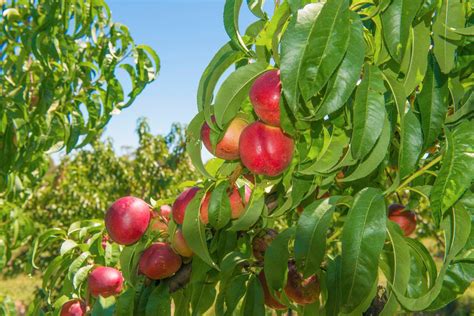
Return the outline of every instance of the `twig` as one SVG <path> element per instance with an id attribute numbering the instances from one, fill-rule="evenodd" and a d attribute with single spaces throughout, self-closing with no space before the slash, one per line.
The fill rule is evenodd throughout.
<path id="1" fill-rule="evenodd" d="M 416 178 L 424 173 L 430 168 L 436 164 L 442 159 L 442 154 L 434 159 L 429 163 L 421 168 L 416 172 L 409 177 L 401 184 L 398 187 L 395 191 L 397 192 L 399 191 L 409 183 Z"/>

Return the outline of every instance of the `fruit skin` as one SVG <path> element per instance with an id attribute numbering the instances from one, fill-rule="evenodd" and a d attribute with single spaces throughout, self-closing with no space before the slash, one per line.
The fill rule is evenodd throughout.
<path id="1" fill-rule="evenodd" d="M 147 203 L 140 199 L 132 196 L 126 196 L 128 197 L 123 197 L 114 202 L 108 210 L 105 217 L 105 223 L 108 233 L 112 240 L 121 245 L 129 245 L 135 243 L 142 237 L 148 227 L 150 221 L 151 213 L 150 209 Z"/>
<path id="2" fill-rule="evenodd" d="M 284 290 L 288 298 L 294 302 L 301 305 L 311 304 L 319 299 L 320 289 L 319 281 L 317 276 L 313 275 L 305 279 L 304 280 L 302 276 L 297 270 L 296 265 L 293 260 L 288 263 L 288 268 L 287 283 L 285 286 Z"/>
<path id="3" fill-rule="evenodd" d="M 139 261 L 139 271 L 151 279 L 156 280 L 163 279 L 172 276 L 178 271 L 182 264 L 182 260 L 180 256 L 174 252 L 169 244 L 162 242 L 151 244 L 142 254 Z"/>
<path id="4" fill-rule="evenodd" d="M 175 201 L 172 208 L 172 212 L 174 221 L 178 224 L 183 224 L 185 211 L 187 206 L 192 199 L 195 195 L 200 189 L 197 187 L 191 187 L 182 192 Z"/>
<path id="5" fill-rule="evenodd" d="M 250 199 L 251 193 L 251 189 L 247 186 L 245 186 L 245 198 L 244 196 L 245 201 L 243 201 L 237 186 L 234 185 L 231 192 L 228 194 L 230 202 L 231 210 L 231 218 L 236 219 L 240 217 L 244 213 L 246 205 L 247 205 Z M 205 196 L 201 204 L 200 210 L 200 214 L 201 222 L 205 225 L 209 223 L 208 210 L 211 196 L 211 192 L 209 190 Z"/>
<path id="6" fill-rule="evenodd" d="M 268 285 L 266 281 L 265 275 L 263 270 L 262 269 L 258 276 L 258 278 L 262 286 L 263 291 L 264 295 L 264 299 L 265 305 L 269 307 L 270 308 L 277 310 L 286 310 L 288 307 L 279 302 L 279 301 L 272 296 L 268 287 Z M 277 296 L 280 297 L 280 293 L 277 293 Z"/>
<path id="7" fill-rule="evenodd" d="M 64 303 L 62 307 L 60 312 L 60 316 L 79 316 L 86 315 L 87 306 L 86 305 L 83 301 L 76 299 L 75 300 L 71 300 Z"/>
<path id="8" fill-rule="evenodd" d="M 151 230 L 163 233 L 167 233 L 169 220 L 170 220 L 170 215 L 172 211 L 172 208 L 168 205 L 162 205 L 159 211 L 155 212 L 152 213 L 151 226 Z"/>
<path id="9" fill-rule="evenodd" d="M 284 134 L 280 128 L 271 126 L 260 122 L 254 122 L 245 128 L 241 135 L 239 147 L 242 163 L 253 173 L 272 177 L 277 176 L 284 172 L 291 162 L 293 157 L 294 147 L 294 143 L 293 139 Z"/>
<path id="10" fill-rule="evenodd" d="M 193 252 L 191 248 L 189 246 L 184 237 L 182 230 L 178 228 L 175 233 L 172 243 L 172 246 L 175 251 L 180 255 L 184 257 L 189 257 L 193 256 Z"/>
<path id="11" fill-rule="evenodd" d="M 216 145 L 215 152 L 212 148 L 210 137 L 211 130 L 206 121 L 201 128 L 201 138 L 207 150 L 213 154 L 217 157 L 227 160 L 235 160 L 240 158 L 239 149 L 239 142 L 240 136 L 243 130 L 248 124 L 248 122 L 242 118 L 236 116 L 230 123 L 221 140 Z M 214 116 L 212 116 L 212 121 L 215 122 Z"/>
<path id="12" fill-rule="evenodd" d="M 265 253 L 268 247 L 276 237 L 278 234 L 277 230 L 271 229 L 265 229 L 262 234 L 260 234 L 253 239 L 252 244 L 252 251 L 254 256 L 259 262 L 263 262 Z"/>
<path id="13" fill-rule="evenodd" d="M 262 121 L 273 126 L 280 126 L 280 104 L 281 90 L 280 71 L 276 69 L 266 72 L 256 79 L 250 90 L 249 96 L 255 112 Z"/>
<path id="14" fill-rule="evenodd" d="M 88 278 L 88 285 L 90 293 L 95 297 L 101 296 L 105 298 L 119 294 L 122 290 L 123 284 L 123 277 L 121 272 L 116 269 L 109 267 L 100 266 L 94 269 L 90 274 Z"/>
<path id="15" fill-rule="evenodd" d="M 388 208 L 389 213 L 388 215 L 388 219 L 398 224 L 404 233 L 405 236 L 409 236 L 415 231 L 417 223 L 416 222 L 416 215 L 413 211 L 409 210 L 405 210 L 405 206 L 398 204 L 391 204 Z"/>

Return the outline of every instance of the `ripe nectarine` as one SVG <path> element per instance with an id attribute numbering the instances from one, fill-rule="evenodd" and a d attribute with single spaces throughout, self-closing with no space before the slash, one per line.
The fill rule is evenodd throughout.
<path id="1" fill-rule="evenodd" d="M 272 177 L 277 176 L 284 172 L 291 162 L 293 157 L 294 145 L 293 139 L 283 133 L 279 127 L 275 127 L 259 122 L 254 122 L 245 128 L 240 138 L 240 156 L 243 164 L 253 173 Z"/>
<path id="2" fill-rule="evenodd" d="M 200 190 L 198 187 L 191 187 L 182 192 L 175 201 L 172 208 L 172 212 L 174 221 L 178 224 L 183 224 L 184 219 L 184 215 L 187 207 L 190 202 L 194 197 L 196 193 Z"/>
<path id="3" fill-rule="evenodd" d="M 175 274 L 179 269 L 181 267 L 182 261 L 181 257 L 173 251 L 169 244 L 161 242 L 153 244 L 144 251 L 141 256 L 139 262 L 139 271 L 151 279 L 156 280 L 167 278 Z"/>
<path id="4" fill-rule="evenodd" d="M 210 138 L 211 130 L 206 121 L 201 128 L 201 138 L 207 150 L 219 158 L 227 160 L 234 160 L 239 159 L 239 142 L 240 136 L 243 130 L 248 124 L 248 122 L 242 118 L 236 116 L 230 123 L 225 132 L 223 137 L 217 144 L 215 150 L 213 150 Z M 212 121 L 215 121 L 214 116 Z"/>
<path id="5" fill-rule="evenodd" d="M 147 203 L 140 199 L 132 196 L 126 196 L 128 197 L 123 197 L 114 202 L 108 210 L 105 217 L 105 222 L 106 228 L 112 240 L 123 245 L 129 245 L 138 241 L 143 235 L 148 227 L 151 215 L 150 207 Z"/>
<path id="6" fill-rule="evenodd" d="M 280 126 L 280 105 L 279 105 L 281 93 L 280 71 L 276 69 L 266 72 L 256 79 L 250 90 L 249 96 L 255 112 L 262 121 L 273 126 Z"/>
<path id="7" fill-rule="evenodd" d="M 111 296 L 117 295 L 122 291 L 123 283 L 123 277 L 121 272 L 116 269 L 109 267 L 100 266 L 94 269 L 90 274 L 88 278 L 88 285 L 90 293 L 95 297 L 101 296 L 105 298 Z"/>

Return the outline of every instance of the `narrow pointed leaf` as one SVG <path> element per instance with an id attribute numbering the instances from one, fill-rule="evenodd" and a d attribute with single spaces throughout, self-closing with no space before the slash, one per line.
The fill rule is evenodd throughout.
<path id="1" fill-rule="evenodd" d="M 224 27 L 234 46 L 239 49 L 246 54 L 250 53 L 240 33 L 239 28 L 239 19 L 240 11 L 242 3 L 242 0 L 226 0 L 224 8 Z"/>
<path id="2" fill-rule="evenodd" d="M 442 73 L 441 72 L 438 65 L 432 55 L 430 55 L 430 62 L 423 83 L 423 87 L 416 100 L 420 113 L 421 121 L 421 125 L 423 133 L 424 144 L 424 148 L 431 146 L 438 136 L 442 128 L 447 110 L 448 100 L 449 94 L 447 82 L 447 76 Z"/>
<path id="3" fill-rule="evenodd" d="M 386 10 L 381 14 L 384 38 L 391 56 L 398 62 L 401 62 L 403 53 L 405 49 L 408 40 L 410 27 L 415 17 L 417 12 L 421 5 L 421 0 L 393 0 Z"/>
<path id="4" fill-rule="evenodd" d="M 419 159 L 421 153 L 423 142 L 423 138 L 420 123 L 415 115 L 410 109 L 405 115 L 402 123 L 401 130 L 401 142 L 399 152 L 399 171 L 400 179 L 402 179 L 414 171 Z"/>
<path id="5" fill-rule="evenodd" d="M 373 188 L 366 188 L 359 192 L 356 196 L 352 207 L 346 219 L 342 234 L 342 272 L 341 276 L 343 305 L 345 312 L 351 312 L 361 304 L 369 294 L 377 277 L 379 257 L 382 250 L 386 235 L 386 207 L 383 195 L 381 190 Z"/>
<path id="6" fill-rule="evenodd" d="M 326 250 L 326 239 L 327 231 L 330 225 L 335 206 L 330 203 L 330 199 L 327 199 L 321 202 L 317 201 L 306 207 L 299 220 L 296 228 L 294 252 L 295 252 L 295 259 L 298 265 L 304 267 L 303 272 L 304 277 L 307 277 L 318 272 Z"/>
<path id="7" fill-rule="evenodd" d="M 218 270 L 219 269 L 210 256 L 207 244 L 206 236 L 205 232 L 205 228 L 200 219 L 200 208 L 201 200 L 204 194 L 203 190 L 199 190 L 196 194 L 187 207 L 185 213 L 183 225 L 183 231 L 184 237 L 187 242 L 189 246 L 197 256 L 210 266 Z"/>
<path id="8" fill-rule="evenodd" d="M 297 15 L 294 15 L 290 24 L 282 39 L 281 46 L 281 76 L 283 92 L 288 102 L 289 107 L 293 113 L 298 112 L 300 94 L 298 85 L 299 79 L 303 74 L 302 69 L 303 62 L 310 43 L 311 36 L 315 31 L 315 22 L 320 12 L 323 5 L 322 3 L 307 4 L 303 9 L 298 10 Z"/>
<path id="9" fill-rule="evenodd" d="M 474 130 L 472 127 L 472 122 L 466 121 L 460 125 L 453 131 L 446 130 L 447 142 L 447 147 L 443 156 L 442 165 L 431 192 L 431 206 L 434 212 L 435 218 L 439 219 L 444 212 L 456 202 L 470 185 L 473 180 L 474 168 Z"/>
<path id="10" fill-rule="evenodd" d="M 313 95 L 319 92 L 329 79 L 343 58 L 348 45 L 348 41 L 350 32 L 349 8 L 349 1 L 345 0 L 328 0 L 323 7 L 315 22 L 313 30 L 310 34 L 308 46 L 305 52 L 301 67 L 301 75 L 298 79 L 303 98 L 308 101 Z"/>
<path id="11" fill-rule="evenodd" d="M 255 63 L 249 64 L 239 68 L 228 77 L 222 84 L 216 96 L 214 108 L 216 122 L 219 127 L 223 127 L 232 120 L 240 109 L 243 102 L 248 96 L 251 85 L 255 79 L 267 70 L 267 63 L 263 62 L 257 62 Z"/>
<path id="12" fill-rule="evenodd" d="M 315 115 L 316 119 L 321 119 L 326 115 L 328 115 L 336 111 L 343 106 L 350 96 L 355 88 L 356 84 L 360 77 L 361 70 L 365 55 L 365 43 L 363 39 L 363 29 L 361 21 L 357 14 L 351 14 L 352 21 L 349 39 L 350 44 L 347 49 L 346 53 L 342 62 L 335 74 L 333 76 L 332 85 Z"/>
<path id="13" fill-rule="evenodd" d="M 364 76 L 361 83 L 357 89 L 356 92 L 353 110 L 353 129 L 351 143 L 351 148 L 354 158 L 362 158 L 370 152 L 380 135 L 383 127 L 385 114 L 384 98 L 383 94 L 385 90 L 382 75 L 380 71 L 377 67 L 370 65 L 365 65 Z"/>

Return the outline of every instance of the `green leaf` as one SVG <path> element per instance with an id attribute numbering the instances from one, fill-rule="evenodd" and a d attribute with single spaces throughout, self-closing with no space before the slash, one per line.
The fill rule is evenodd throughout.
<path id="1" fill-rule="evenodd" d="M 447 147 L 442 160 L 442 165 L 434 184 L 431 193 L 431 205 L 435 218 L 439 222 L 441 215 L 459 199 L 464 192 L 471 184 L 474 171 L 474 130 L 472 127 L 472 122 L 466 121 L 457 127 L 451 132 L 446 129 Z"/>
<path id="2" fill-rule="evenodd" d="M 413 172 L 418 162 L 419 157 L 421 153 L 423 143 L 423 139 L 421 127 L 419 121 L 415 115 L 410 109 L 405 114 L 402 124 L 401 129 L 401 136 L 399 154 L 399 172 L 400 180 L 407 176 L 412 172 Z"/>
<path id="3" fill-rule="evenodd" d="M 432 145 L 437 138 L 441 130 L 447 110 L 448 100 L 449 94 L 447 82 L 447 76 L 441 73 L 438 65 L 434 57 L 430 54 L 430 62 L 423 83 L 423 87 L 416 100 L 420 112 L 421 120 L 421 125 L 423 133 L 424 143 L 424 148 L 427 148 Z"/>
<path id="4" fill-rule="evenodd" d="M 255 63 L 249 64 L 239 68 L 228 77 L 222 84 L 217 94 L 214 107 L 216 122 L 219 127 L 223 127 L 235 117 L 241 106 L 244 100 L 248 97 L 248 93 L 254 80 L 267 70 L 268 63 L 264 62 L 257 62 Z"/>
<path id="5" fill-rule="evenodd" d="M 269 288 L 277 291 L 283 288 L 285 284 L 287 274 L 288 266 L 289 251 L 288 247 L 289 241 L 295 236 L 296 227 L 291 227 L 279 233 L 266 250 L 264 257 L 264 267 L 265 275 Z"/>
<path id="6" fill-rule="evenodd" d="M 326 115 L 328 115 L 340 109 L 346 102 L 352 93 L 360 76 L 361 70 L 365 55 L 365 43 L 363 37 L 363 27 L 360 18 L 356 13 L 350 14 L 352 21 L 349 38 L 349 45 L 341 64 L 331 80 L 329 92 L 325 95 L 322 103 L 315 114 L 316 119 L 321 119 Z"/>
<path id="7" fill-rule="evenodd" d="M 342 304 L 342 291 L 341 268 L 341 256 L 339 255 L 334 258 L 335 259 L 329 261 L 327 269 L 326 278 L 326 284 L 328 292 L 328 296 L 327 301 L 325 307 L 326 315 L 338 315 Z"/>
<path id="8" fill-rule="evenodd" d="M 356 195 L 353 205 L 349 212 L 344 225 L 342 235 L 342 275 L 341 273 L 343 305 L 345 312 L 351 312 L 363 302 L 369 294 L 377 277 L 379 257 L 382 250 L 386 234 L 386 206 L 381 189 L 369 188 L 365 188 Z"/>
<path id="9" fill-rule="evenodd" d="M 410 95 L 423 80 L 428 64 L 427 56 L 431 42 L 429 20 L 425 19 L 410 29 L 410 40 L 411 42 L 409 54 L 407 54 L 402 58 L 406 59 L 409 58 L 408 69 L 403 80 L 403 84 L 407 95 Z"/>
<path id="10" fill-rule="evenodd" d="M 242 298 L 246 292 L 246 284 L 248 280 L 249 276 L 247 275 L 236 275 L 229 281 L 228 286 L 225 290 L 224 294 L 225 296 L 225 301 L 227 309 L 226 310 L 225 316 L 232 316 Z"/>
<path id="11" fill-rule="evenodd" d="M 220 229 L 226 226 L 231 219 L 231 209 L 230 200 L 227 191 L 229 187 L 229 181 L 223 181 L 218 183 L 212 191 L 208 208 L 208 218 L 211 225 L 217 229 Z"/>
<path id="12" fill-rule="evenodd" d="M 397 111 L 401 122 L 402 122 L 404 117 L 406 105 L 407 98 L 406 97 L 407 93 L 404 86 L 397 78 L 397 74 L 387 69 L 381 74 L 383 74 L 385 81 L 389 87 L 392 94 L 397 107 Z"/>
<path id="13" fill-rule="evenodd" d="M 382 74 L 376 66 L 366 64 L 364 70 L 364 76 L 361 83 L 357 89 L 356 92 L 353 110 L 353 127 L 351 143 L 351 150 L 354 158 L 362 158 L 370 152 L 380 135 L 383 127 L 385 114 L 384 98 L 383 94 L 385 90 L 383 82 Z"/>
<path id="14" fill-rule="evenodd" d="M 116 308 L 115 308 L 117 316 L 126 316 L 133 315 L 135 303 L 135 289 L 131 288 L 129 288 L 121 294 L 117 299 L 116 304 Z"/>
<path id="15" fill-rule="evenodd" d="M 376 169 L 377 169 L 384 159 L 387 153 L 387 150 L 390 143 L 391 135 L 391 127 L 387 117 L 386 116 L 384 123 L 382 131 L 380 137 L 375 145 L 373 149 L 368 155 L 365 160 L 358 165 L 354 171 L 339 181 L 344 182 L 348 182 L 357 180 L 363 178 L 367 176 Z"/>
<path id="16" fill-rule="evenodd" d="M 264 299 L 263 290 L 259 281 L 254 274 L 249 279 L 247 286 L 247 292 L 244 301 L 242 305 L 242 315 L 265 315 Z"/>
<path id="17" fill-rule="evenodd" d="M 329 226 L 330 225 L 335 206 L 330 203 L 330 199 L 326 199 L 323 201 L 316 201 L 306 207 L 300 217 L 297 224 L 296 229 L 294 251 L 297 265 L 304 267 L 302 272 L 305 278 L 318 272 L 326 250 L 326 237 Z"/>
<path id="18" fill-rule="evenodd" d="M 294 15 L 287 30 L 284 34 L 281 43 L 281 64 L 280 68 L 281 74 L 282 88 L 290 109 L 293 113 L 297 112 L 300 106 L 299 101 L 300 94 L 299 89 L 299 80 L 303 75 L 302 67 L 309 45 L 312 35 L 315 31 L 315 22 L 323 6 L 322 2 L 307 5 L 302 9 L 298 11 L 297 15 Z"/>
<path id="19" fill-rule="evenodd" d="M 347 48 L 350 31 L 349 9 L 349 1 L 345 0 L 328 0 L 324 5 L 314 24 L 308 40 L 308 44 L 301 65 L 301 75 L 298 80 L 302 95 L 305 100 L 308 100 L 322 89 L 343 58 Z"/>
<path id="20" fill-rule="evenodd" d="M 437 310 L 448 304 L 456 299 L 465 292 L 468 287 L 474 282 L 474 262 L 464 261 L 459 261 L 461 262 L 452 263 L 447 270 L 443 281 L 443 285 L 441 290 L 438 296 L 434 302 L 429 306 L 428 310 Z"/>
<path id="21" fill-rule="evenodd" d="M 412 23 L 421 4 L 421 0 L 393 0 L 391 4 L 388 7 L 381 15 L 384 39 L 391 56 L 395 60 L 400 63 L 402 59 L 402 55 L 405 50 L 409 36 L 409 31 Z"/>
<path id="22" fill-rule="evenodd" d="M 309 175 L 313 174 L 322 173 L 326 173 L 336 164 L 337 164 L 343 154 L 344 149 L 347 145 L 349 139 L 343 129 L 338 128 L 334 125 L 332 133 L 329 139 L 325 140 L 328 145 L 323 147 L 323 149 L 320 153 L 318 158 L 308 166 L 302 166 L 303 170 L 299 171 L 300 173 Z"/>
<path id="23" fill-rule="evenodd" d="M 83 285 L 83 284 L 86 280 L 89 274 L 93 268 L 94 266 L 90 264 L 80 268 L 75 272 L 73 277 L 72 279 L 74 288 L 77 289 Z"/>
<path id="24" fill-rule="evenodd" d="M 226 0 L 224 8 L 224 13 L 223 17 L 224 19 L 224 27 L 234 46 L 239 49 L 246 54 L 251 54 L 247 47 L 241 36 L 239 29 L 239 18 L 241 6 L 242 4 L 242 0 Z"/>
<path id="25" fill-rule="evenodd" d="M 469 216 L 465 210 L 461 208 L 456 209 L 450 209 L 450 212 L 448 213 L 442 226 L 445 228 L 447 235 L 451 236 L 451 238 L 446 238 L 446 245 L 450 245 L 449 248 L 450 250 L 445 254 L 444 263 L 433 286 L 429 290 L 418 297 L 414 298 L 408 297 L 394 288 L 398 300 L 402 306 L 411 311 L 419 311 L 424 310 L 432 304 L 441 292 L 444 279 L 446 272 L 456 255 L 464 246 L 469 237 L 470 227 L 471 222 Z M 398 261 L 402 262 L 403 258 L 399 258 Z"/>
<path id="26" fill-rule="evenodd" d="M 208 178 L 213 179 L 213 178 L 206 169 L 203 163 L 201 153 L 202 148 L 201 131 L 202 126 L 204 122 L 204 112 L 199 112 L 192 120 L 189 124 L 187 131 L 187 139 L 186 150 L 195 168 L 196 168 L 200 171 L 202 175 Z"/>
<path id="27" fill-rule="evenodd" d="M 74 240 L 68 239 L 61 244 L 60 253 L 60 255 L 63 255 L 69 252 L 75 248 L 79 246 L 78 245 Z"/>
<path id="28" fill-rule="evenodd" d="M 74 276 L 86 260 L 88 258 L 92 255 L 91 254 L 89 251 L 85 251 L 87 252 L 84 252 L 73 261 L 70 266 L 68 270 L 68 278 L 72 280 Z"/>
<path id="29" fill-rule="evenodd" d="M 388 237 L 391 243 L 393 253 L 392 258 L 392 265 L 390 274 L 385 271 L 384 272 L 388 280 L 390 289 L 395 288 L 402 293 L 406 291 L 410 277 L 410 265 L 406 263 L 410 262 L 410 256 L 409 249 L 404 240 L 399 227 L 394 223 L 388 220 L 387 225 L 387 229 Z M 381 314 L 383 316 L 388 316 L 393 315 L 396 313 L 398 306 L 397 300 L 393 290 L 391 290 L 387 301 Z"/>
<path id="30" fill-rule="evenodd" d="M 92 311 L 91 315 L 94 316 L 113 316 L 115 313 L 115 297 L 111 297 L 105 298 L 101 296 L 99 296 L 99 297 L 96 301 L 92 309 Z"/>
<path id="31" fill-rule="evenodd" d="M 244 54 L 240 51 L 234 50 L 230 43 L 227 43 L 216 53 L 204 71 L 201 77 L 198 88 L 197 99 L 198 108 L 200 111 L 212 104 L 214 90 L 219 79 L 228 68 L 236 62 L 244 57 Z"/>
<path id="32" fill-rule="evenodd" d="M 236 220 L 232 222 L 232 226 L 227 230 L 232 231 L 239 231 L 243 230 L 243 231 L 247 230 L 255 224 L 259 219 L 265 206 L 264 193 L 265 193 L 263 188 L 259 186 L 255 186 L 253 190 L 249 203 L 246 208 L 245 213 L 241 217 Z"/>
<path id="33" fill-rule="evenodd" d="M 448 116 L 445 120 L 446 124 L 451 124 L 455 123 L 462 118 L 471 114 L 474 112 L 474 92 L 471 92 L 466 99 L 466 102 L 458 109 L 452 115 Z"/>
<path id="34" fill-rule="evenodd" d="M 192 250 L 198 256 L 206 263 L 210 266 L 218 270 L 219 270 L 218 266 L 214 262 L 210 256 L 208 248 L 206 239 L 205 228 L 200 219 L 200 206 L 202 198 L 204 193 L 203 190 L 199 190 L 190 202 L 186 208 L 184 220 L 182 229 L 185 239 Z"/>
<path id="35" fill-rule="evenodd" d="M 247 3 L 248 7 L 250 10 L 255 16 L 265 20 L 267 17 L 266 13 L 263 10 L 263 6 L 265 2 L 265 0 L 247 0 Z"/>
<path id="36" fill-rule="evenodd" d="M 171 299 L 167 282 L 161 282 L 151 293 L 148 299 L 146 306 L 146 316 L 162 315 L 164 316 L 169 315 L 171 316 Z"/>
<path id="37" fill-rule="evenodd" d="M 433 51 L 442 72 L 447 74 L 454 68 L 455 62 L 455 52 L 457 48 L 456 42 L 462 38 L 460 35 L 450 31 L 445 25 L 455 28 L 460 28 L 464 27 L 465 21 L 463 9 L 463 5 L 460 1 L 454 0 L 446 0 L 442 2 L 441 7 L 437 12 L 436 18 L 432 26 L 433 36 Z"/>
<path id="38" fill-rule="evenodd" d="M 458 27 L 458 28 L 450 26 L 446 26 L 446 27 L 448 30 L 461 35 L 472 36 L 474 35 L 474 26 L 464 27 Z"/>

